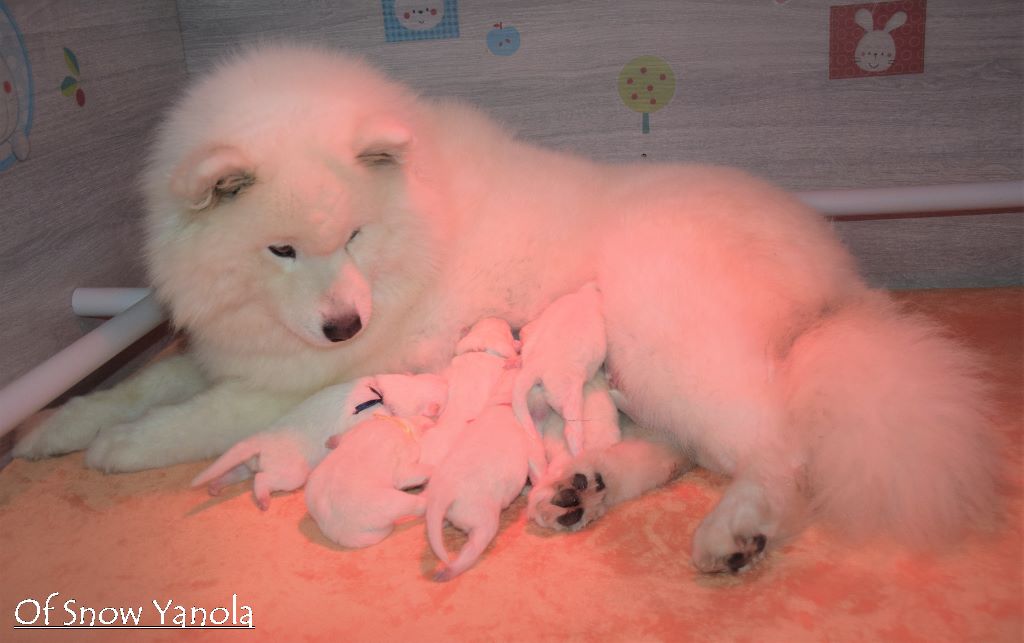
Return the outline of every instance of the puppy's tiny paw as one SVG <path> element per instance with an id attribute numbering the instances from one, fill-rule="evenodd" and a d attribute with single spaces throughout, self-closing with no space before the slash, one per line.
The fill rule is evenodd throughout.
<path id="1" fill-rule="evenodd" d="M 585 469 L 578 470 L 566 477 L 558 478 L 536 487 L 531 491 L 528 501 L 528 513 L 533 520 L 543 527 L 559 530 L 576 531 L 603 515 L 608 510 L 605 502 L 607 486 L 601 472 Z"/>

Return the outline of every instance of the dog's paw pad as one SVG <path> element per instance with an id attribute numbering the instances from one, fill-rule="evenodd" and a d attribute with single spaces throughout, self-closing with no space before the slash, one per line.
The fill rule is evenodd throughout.
<path id="1" fill-rule="evenodd" d="M 550 502 L 556 506 L 564 508 L 570 508 L 579 506 L 581 502 L 579 494 L 574 488 L 566 488 L 556 493 Z"/>
<path id="2" fill-rule="evenodd" d="M 576 472 L 569 476 L 538 487 L 531 492 L 530 512 L 534 520 L 542 526 L 554 529 L 569 530 L 577 530 L 603 515 L 606 511 L 605 500 L 606 485 L 603 476 L 596 472 L 590 473 Z"/>
<path id="3" fill-rule="evenodd" d="M 738 549 L 725 558 L 723 571 L 727 570 L 732 573 L 737 573 L 743 571 L 761 558 L 767 544 L 767 538 L 762 534 L 758 534 L 752 537 L 744 537 L 738 536 L 735 538 Z"/>
<path id="4" fill-rule="evenodd" d="M 584 515 L 584 509 L 581 507 L 577 507 L 557 517 L 556 520 L 559 524 L 567 528 L 577 524 L 581 521 Z"/>

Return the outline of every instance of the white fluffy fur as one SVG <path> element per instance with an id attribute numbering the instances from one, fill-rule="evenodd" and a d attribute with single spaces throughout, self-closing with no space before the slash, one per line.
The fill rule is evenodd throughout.
<path id="1" fill-rule="evenodd" d="M 793 503 L 809 496 L 811 508 L 848 528 L 883 527 L 910 540 L 933 539 L 967 524 L 992 500 L 992 460 L 975 357 L 927 322 L 898 310 L 884 294 L 869 291 L 824 219 L 784 192 L 735 170 L 697 166 L 603 165 L 525 144 L 468 106 L 421 98 L 360 62 L 333 52 L 297 47 L 261 47 L 234 57 L 190 88 L 159 132 L 144 182 L 148 205 L 147 244 L 153 283 L 178 324 L 191 334 L 197 370 L 157 387 L 135 386 L 143 398 L 115 392 L 79 406 L 79 414 L 60 414 L 18 453 L 32 457 L 91 444 L 89 463 L 110 470 L 127 470 L 208 456 L 268 424 L 303 397 L 326 385 L 389 370 L 437 371 L 449 361 L 461 330 L 484 316 L 499 316 L 520 328 L 558 297 L 596 280 L 602 294 L 608 335 L 607 369 L 625 412 L 649 432 L 670 432 L 704 467 L 737 477 L 737 482 L 694 537 L 694 562 L 707 571 L 735 567 L 729 547 L 763 529 L 770 545 L 792 528 Z M 316 333 L 323 320 L 358 316 L 364 327 L 354 338 L 334 344 Z M 202 205 L 212 177 L 245 188 Z M 274 257 L 267 246 L 294 245 L 295 260 Z"/>

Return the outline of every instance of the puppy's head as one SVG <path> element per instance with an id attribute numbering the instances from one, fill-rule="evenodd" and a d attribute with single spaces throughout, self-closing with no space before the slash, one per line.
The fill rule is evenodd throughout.
<path id="1" fill-rule="evenodd" d="M 445 407 L 448 395 L 448 384 L 445 378 L 436 374 L 427 373 L 418 375 L 406 374 L 386 374 L 378 375 L 374 378 L 383 398 L 385 407 L 396 416 L 405 417 L 422 416 L 437 418 Z"/>
<path id="2" fill-rule="evenodd" d="M 469 329 L 456 345 L 456 356 L 469 352 L 488 352 L 499 357 L 510 358 L 518 355 L 518 342 L 514 339 L 510 325 L 505 320 L 493 317 L 481 319 Z"/>

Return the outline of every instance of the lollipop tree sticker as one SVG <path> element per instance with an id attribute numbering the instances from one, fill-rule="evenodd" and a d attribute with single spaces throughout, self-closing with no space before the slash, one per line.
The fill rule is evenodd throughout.
<path id="1" fill-rule="evenodd" d="M 619 95 L 627 107 L 642 114 L 642 131 L 645 135 L 650 132 L 650 114 L 662 108 L 670 102 L 674 95 L 676 87 L 676 80 L 674 72 L 665 60 L 655 56 L 641 56 L 630 61 L 621 71 L 618 80 Z"/>

